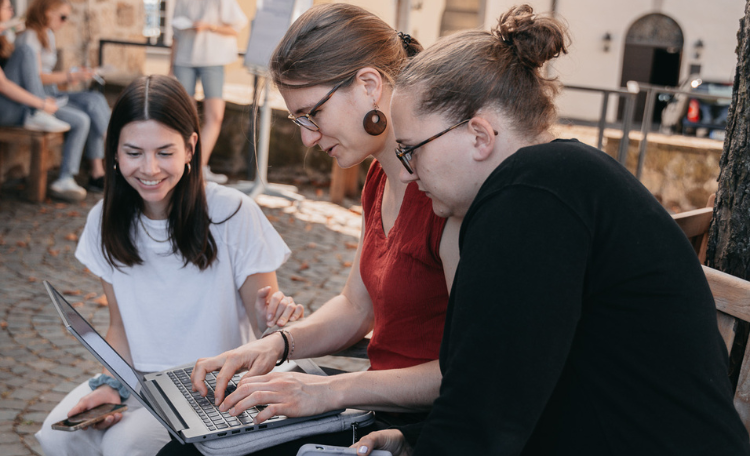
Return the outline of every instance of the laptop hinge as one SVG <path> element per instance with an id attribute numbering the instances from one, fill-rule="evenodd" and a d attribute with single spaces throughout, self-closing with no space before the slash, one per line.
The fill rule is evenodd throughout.
<path id="1" fill-rule="evenodd" d="M 154 404 L 154 406 L 159 408 L 162 412 L 162 415 L 167 417 L 172 423 L 179 421 L 181 427 L 176 431 L 180 431 L 188 428 L 187 424 L 182 418 L 159 384 L 155 380 L 151 380 L 147 382 L 154 386 L 158 391 L 162 398 L 164 403 L 170 408 L 169 413 L 166 413 L 158 404 Z"/>

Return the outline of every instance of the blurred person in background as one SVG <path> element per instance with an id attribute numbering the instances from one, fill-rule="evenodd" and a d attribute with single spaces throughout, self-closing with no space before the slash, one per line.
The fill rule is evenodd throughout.
<path id="1" fill-rule="evenodd" d="M 174 10 L 175 21 L 170 73 L 178 79 L 190 96 L 194 97 L 197 80 L 201 81 L 204 95 L 203 104 L 203 122 L 201 134 L 204 145 L 204 153 L 202 167 L 204 178 L 208 181 L 224 184 L 228 179 L 226 175 L 211 172 L 208 162 L 220 132 L 225 110 L 225 102 L 223 97 L 224 77 L 224 66 L 237 60 L 238 50 L 236 37 L 239 31 L 249 22 L 236 0 L 177 0 Z"/>
<path id="2" fill-rule="evenodd" d="M 72 69 L 68 71 L 54 71 L 57 61 L 57 51 L 55 43 L 55 32 L 63 28 L 71 13 L 71 7 L 67 0 L 33 0 L 29 7 L 26 19 L 26 30 L 16 38 L 16 46 L 25 45 L 33 51 L 37 60 L 39 71 L 38 75 L 46 93 L 64 101 L 64 106 L 60 106 L 54 116 L 70 125 L 63 148 L 63 158 L 59 176 L 50 186 L 50 195 L 69 201 L 79 201 L 86 197 L 86 189 L 78 185 L 73 177 L 78 174 L 81 160 L 84 153 L 89 162 L 90 172 L 87 187 L 91 192 L 102 192 L 104 184 L 103 156 L 104 152 L 104 137 L 110 115 L 110 109 L 105 98 L 101 93 L 91 91 L 59 92 L 57 84 L 73 84 L 92 81 L 94 70 L 87 68 Z"/>
<path id="3" fill-rule="evenodd" d="M 34 54 L 29 47 L 23 45 L 16 47 L 13 43 L 15 36 L 13 28 L 9 27 L 14 16 L 14 10 L 10 0 L 0 0 L 0 68 L 0 126 L 22 126 L 27 129 L 51 132 L 63 132 L 69 130 L 70 126 L 52 116 L 58 109 L 54 98 L 46 96 L 38 76 L 37 62 Z"/>

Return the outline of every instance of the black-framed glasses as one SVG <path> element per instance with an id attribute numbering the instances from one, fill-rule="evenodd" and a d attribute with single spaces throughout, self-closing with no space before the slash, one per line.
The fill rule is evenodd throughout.
<path id="1" fill-rule="evenodd" d="M 316 122 L 312 118 L 324 103 L 328 101 L 338 89 L 352 78 L 348 78 L 338 83 L 311 109 L 309 113 L 299 116 L 289 113 L 288 118 L 295 124 L 310 131 L 316 132 L 320 129 Z"/>
<path id="2" fill-rule="evenodd" d="M 466 123 L 472 119 L 466 119 L 448 128 L 425 140 L 413 146 L 405 146 L 399 145 L 395 150 L 397 156 L 410 175 L 413 174 L 413 170 L 410 164 L 413 152 L 417 149 Z"/>

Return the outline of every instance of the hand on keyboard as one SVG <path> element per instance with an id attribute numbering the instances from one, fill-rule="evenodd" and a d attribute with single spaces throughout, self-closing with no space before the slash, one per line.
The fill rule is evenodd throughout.
<path id="1" fill-rule="evenodd" d="M 250 408 L 237 416 L 233 416 L 226 412 L 221 412 L 214 404 L 214 388 L 216 384 L 216 375 L 219 372 L 211 372 L 207 374 L 205 384 L 209 390 L 204 398 L 200 393 L 191 391 L 190 375 L 192 368 L 167 372 L 169 376 L 194 410 L 199 416 L 209 430 L 220 430 L 242 425 L 252 424 L 255 416 L 262 410 L 261 406 Z M 236 375 L 229 383 L 227 391 L 234 391 L 240 379 L 240 375 Z"/>

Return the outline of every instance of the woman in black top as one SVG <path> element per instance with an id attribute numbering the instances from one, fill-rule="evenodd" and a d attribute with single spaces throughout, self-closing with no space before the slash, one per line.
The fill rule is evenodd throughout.
<path id="1" fill-rule="evenodd" d="M 423 426 L 371 433 L 356 445 L 361 455 L 380 447 L 398 454 L 585 455 L 750 455 L 748 436 L 732 404 L 732 391 L 727 375 L 727 353 L 717 329 L 714 301 L 700 265 L 688 241 L 666 211 L 628 171 L 602 152 L 573 140 L 554 140 L 548 129 L 554 120 L 554 83 L 541 75 L 544 62 L 566 51 L 564 29 L 556 19 L 536 17 L 527 5 L 505 12 L 493 32 L 469 31 L 449 36 L 411 60 L 399 76 L 391 107 L 404 181 L 415 180 L 432 200 L 435 213 L 463 217 L 460 235 L 460 261 L 452 289 L 440 359 L 443 376 L 440 394 Z"/>

